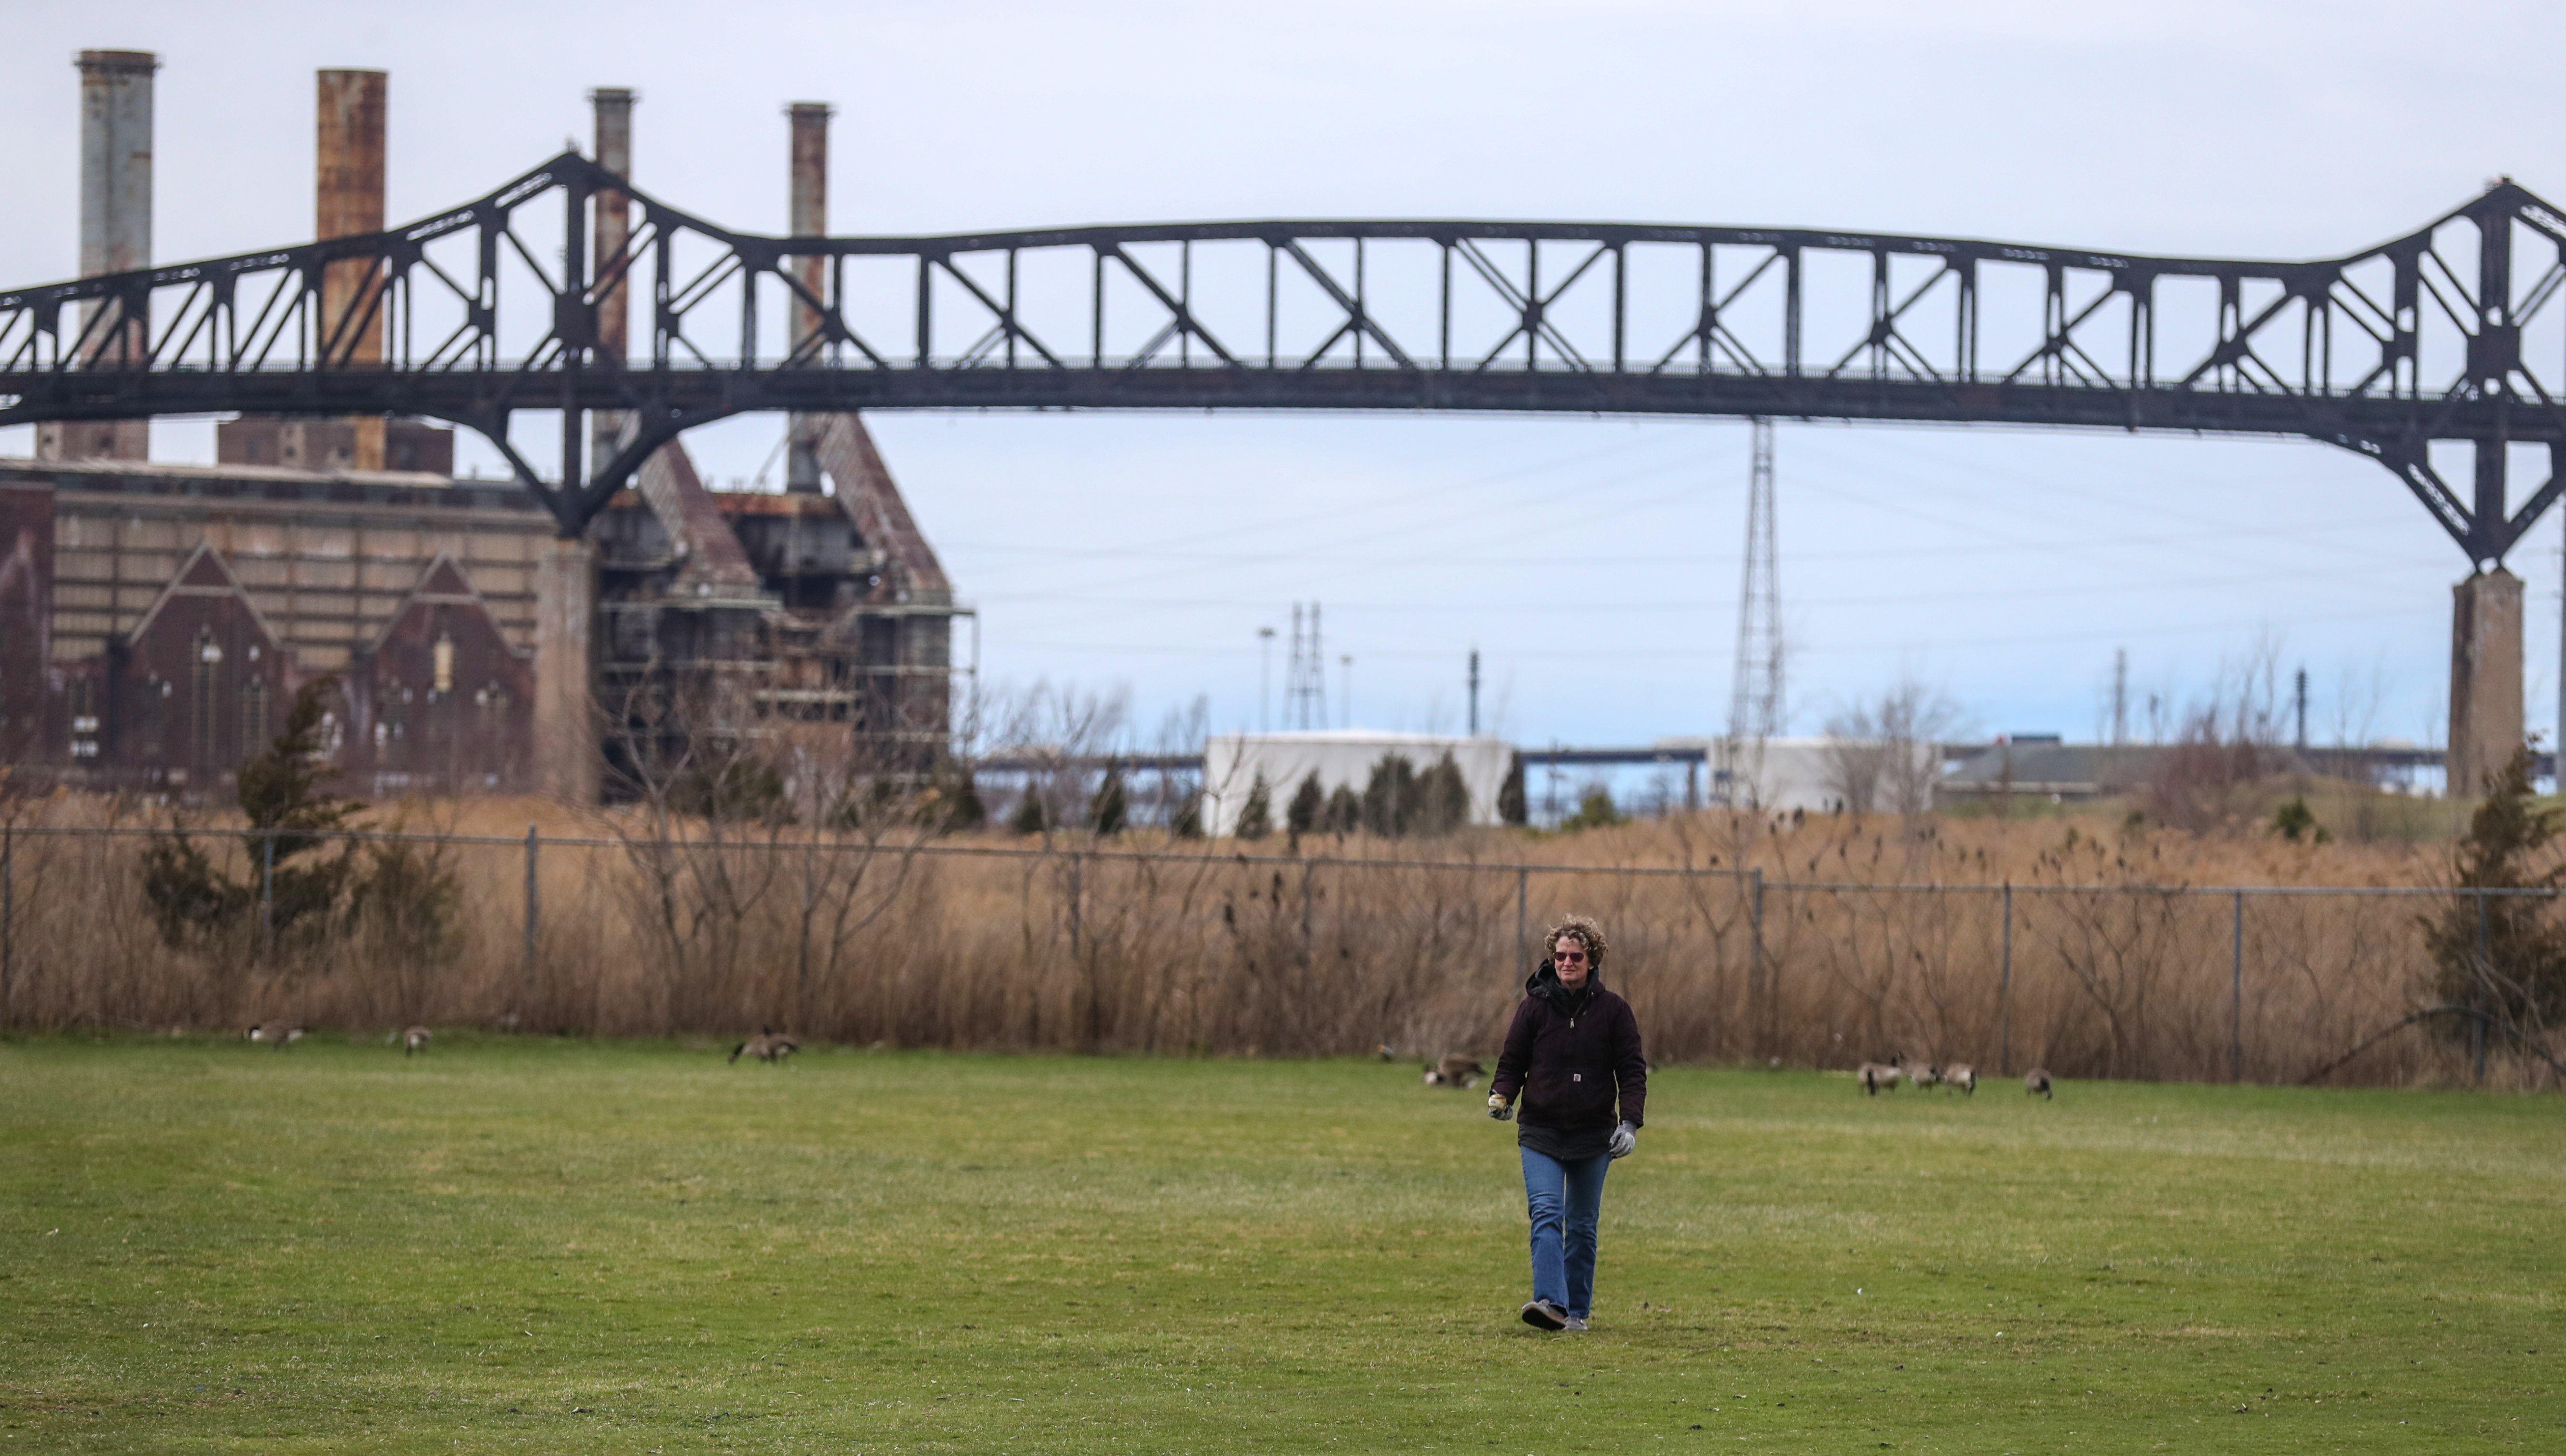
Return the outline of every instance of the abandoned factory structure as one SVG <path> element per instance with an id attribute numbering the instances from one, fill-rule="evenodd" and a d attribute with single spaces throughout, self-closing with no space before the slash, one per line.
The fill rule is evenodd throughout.
<path id="1" fill-rule="evenodd" d="M 142 421 L 41 425 L 34 458 L 0 459 L 0 761 L 12 789 L 60 785 L 223 798 L 239 763 L 273 739 L 300 687 L 327 674 L 339 684 L 324 738 L 349 793 L 551 792 L 579 800 L 614 793 L 638 746 L 678 734 L 752 738 L 805 724 L 885 772 L 923 773 L 948 749 L 953 617 L 965 614 L 860 417 L 845 413 L 791 418 L 782 492 L 710 489 L 679 442 L 660 449 L 583 542 L 557 542 L 555 519 L 513 481 L 456 478 L 453 431 L 408 418 L 241 417 L 218 422 L 213 465 L 153 462 Z M 83 52 L 82 271 L 86 277 L 149 264 L 151 55 Z M 319 75 L 318 234 L 326 239 L 384 227 L 385 74 L 330 70 Z M 794 226 L 817 232 L 827 109 L 794 109 Z M 596 93 L 601 161 L 630 176 L 630 93 Z"/>

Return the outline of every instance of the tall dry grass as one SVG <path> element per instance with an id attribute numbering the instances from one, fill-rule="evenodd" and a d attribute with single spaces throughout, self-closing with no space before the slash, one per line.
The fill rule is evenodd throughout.
<path id="1" fill-rule="evenodd" d="M 973 837 L 934 844 L 781 834 L 710 842 L 699 827 L 653 838 L 615 818 L 486 800 L 445 809 L 440 852 L 463 884 L 463 911 L 441 945 L 356 934 L 309 942 L 164 946 L 139 892 L 140 838 L 17 834 L 11 858 L 16 910 L 0 1022 L 15 1028 L 232 1026 L 283 1016 L 355 1031 L 418 1022 L 599 1035 L 732 1034 L 767 1025 L 851 1043 L 1115 1053 L 1282 1055 L 1493 1051 L 1545 923 L 1571 910 L 1600 916 L 1613 940 L 1604 976 L 1638 1008 L 1654 1059 L 1837 1067 L 1891 1057 L 2080 1077 L 2297 1082 L 2430 998 L 2434 974 L 2418 925 L 2434 900 L 2382 893 L 2315 896 L 2279 890 L 2429 886 L 2443 867 L 2435 848 L 2197 838 L 2090 819 L 2036 821 L 1752 820 L 1705 814 L 1556 839 L 1493 831 L 1426 843 L 1325 838 L 1248 856 L 1232 846 Z M 2459 1080 L 2469 1075 L 2464 1048 L 2422 1028 L 2389 1039 L 2330 1075 L 2339 1084 Z M 21 828 L 136 830 L 135 814 L 99 800 L 14 805 Z M 534 954 L 525 951 L 526 851 L 512 839 L 541 817 Z M 237 840 L 210 835 L 205 845 L 243 871 Z M 2533 1072 L 2497 1056 L 2498 1078 L 2535 1083 Z"/>

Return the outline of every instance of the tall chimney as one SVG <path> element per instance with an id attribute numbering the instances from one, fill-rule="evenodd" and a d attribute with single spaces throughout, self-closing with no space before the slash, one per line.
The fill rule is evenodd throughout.
<path id="1" fill-rule="evenodd" d="M 325 70 L 318 73 L 318 127 L 316 236 L 323 240 L 382 231 L 385 221 L 386 74 L 379 71 Z M 383 269 L 379 261 L 353 260 L 328 265 L 323 282 L 323 330 L 340 367 L 380 367 L 384 362 Z M 370 415 L 353 417 L 354 441 L 349 466 L 361 470 L 385 469 L 385 417 Z M 363 324 L 343 328 L 352 317 Z"/>
<path id="2" fill-rule="evenodd" d="M 596 367 L 621 370 L 628 362 L 632 259 L 617 260 L 631 236 L 630 194 L 619 191 L 600 191 L 594 198 L 592 278 L 602 282 L 598 304 Z M 594 109 L 595 160 L 604 169 L 629 182 L 633 177 L 632 121 L 635 92 L 621 88 L 598 88 L 589 93 Z M 591 467 L 612 457 L 626 423 L 624 411 L 592 410 Z M 611 272 L 622 276 L 611 286 L 602 285 Z"/>
<path id="3" fill-rule="evenodd" d="M 787 110 L 791 124 L 789 233 L 800 238 L 827 235 L 827 171 L 828 125 L 834 109 L 823 103 L 795 103 Z M 821 494 L 823 480 L 816 449 L 825 423 L 820 416 L 796 414 L 789 418 L 786 483 L 788 493 Z M 823 326 L 819 312 L 797 299 L 792 310 L 791 351 L 817 350 L 814 341 Z M 807 256 L 793 260 L 792 269 L 814 297 L 827 300 L 827 257 Z"/>
<path id="4" fill-rule="evenodd" d="M 81 74 L 82 137 L 80 271 L 85 278 L 148 267 L 151 257 L 153 74 L 159 64 L 154 53 L 91 49 L 80 53 L 75 63 Z M 148 458 L 148 420 L 54 422 L 38 426 L 38 454 L 45 458 L 105 458 L 142 460 Z M 114 355 L 116 339 L 98 340 L 89 353 Z M 84 326 L 102 305 L 94 301 L 81 305 Z M 137 324 L 128 336 L 139 345 L 143 334 Z"/>

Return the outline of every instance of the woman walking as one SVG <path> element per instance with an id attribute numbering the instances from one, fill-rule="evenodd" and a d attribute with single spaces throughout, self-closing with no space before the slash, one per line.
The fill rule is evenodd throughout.
<path id="1" fill-rule="evenodd" d="M 1591 1311 L 1602 1191 L 1610 1162 L 1632 1152 L 1644 1118 L 1647 1073 L 1640 1032 L 1628 1002 L 1603 987 L 1599 972 L 1606 955 L 1606 940 L 1595 920 L 1572 915 L 1547 932 L 1548 957 L 1530 977 L 1506 1038 L 1487 1103 L 1489 1116 L 1501 1122 L 1515 1115 L 1511 1102 L 1522 1092 L 1518 1139 L 1529 1214 L 1533 1299 L 1520 1310 L 1523 1322 L 1548 1331 L 1586 1331 Z"/>

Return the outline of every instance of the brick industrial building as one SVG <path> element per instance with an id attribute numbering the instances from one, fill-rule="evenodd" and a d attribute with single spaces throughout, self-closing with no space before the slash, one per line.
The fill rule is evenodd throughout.
<path id="1" fill-rule="evenodd" d="M 406 418 L 239 418 L 219 423 L 214 465 L 152 463 L 139 423 L 42 427 L 36 459 L 0 460 L 0 758 L 16 787 L 52 784 L 221 798 L 238 763 L 273 737 L 295 692 L 320 675 L 338 679 L 327 745 L 350 793 L 613 791 L 615 758 L 641 736 L 704 730 L 752 737 L 784 722 L 819 723 L 881 749 L 871 761 L 921 772 L 948 746 L 953 592 L 859 417 L 837 414 L 793 418 L 785 493 L 709 490 L 680 444 L 661 449 L 584 543 L 557 543 L 553 518 L 513 482 L 455 479 L 452 431 Z M 151 57 L 90 51 L 84 55 L 83 271 L 147 265 Z M 382 226 L 384 75 L 322 72 L 319 222 L 323 237 Z M 600 142 L 629 168 L 629 94 L 599 93 Z M 825 109 L 795 109 L 796 224 L 815 211 L 802 179 Z M 545 652 L 567 653 L 550 666 L 586 689 L 543 722 Z M 681 722 L 676 704 L 719 698 L 719 724 Z"/>

